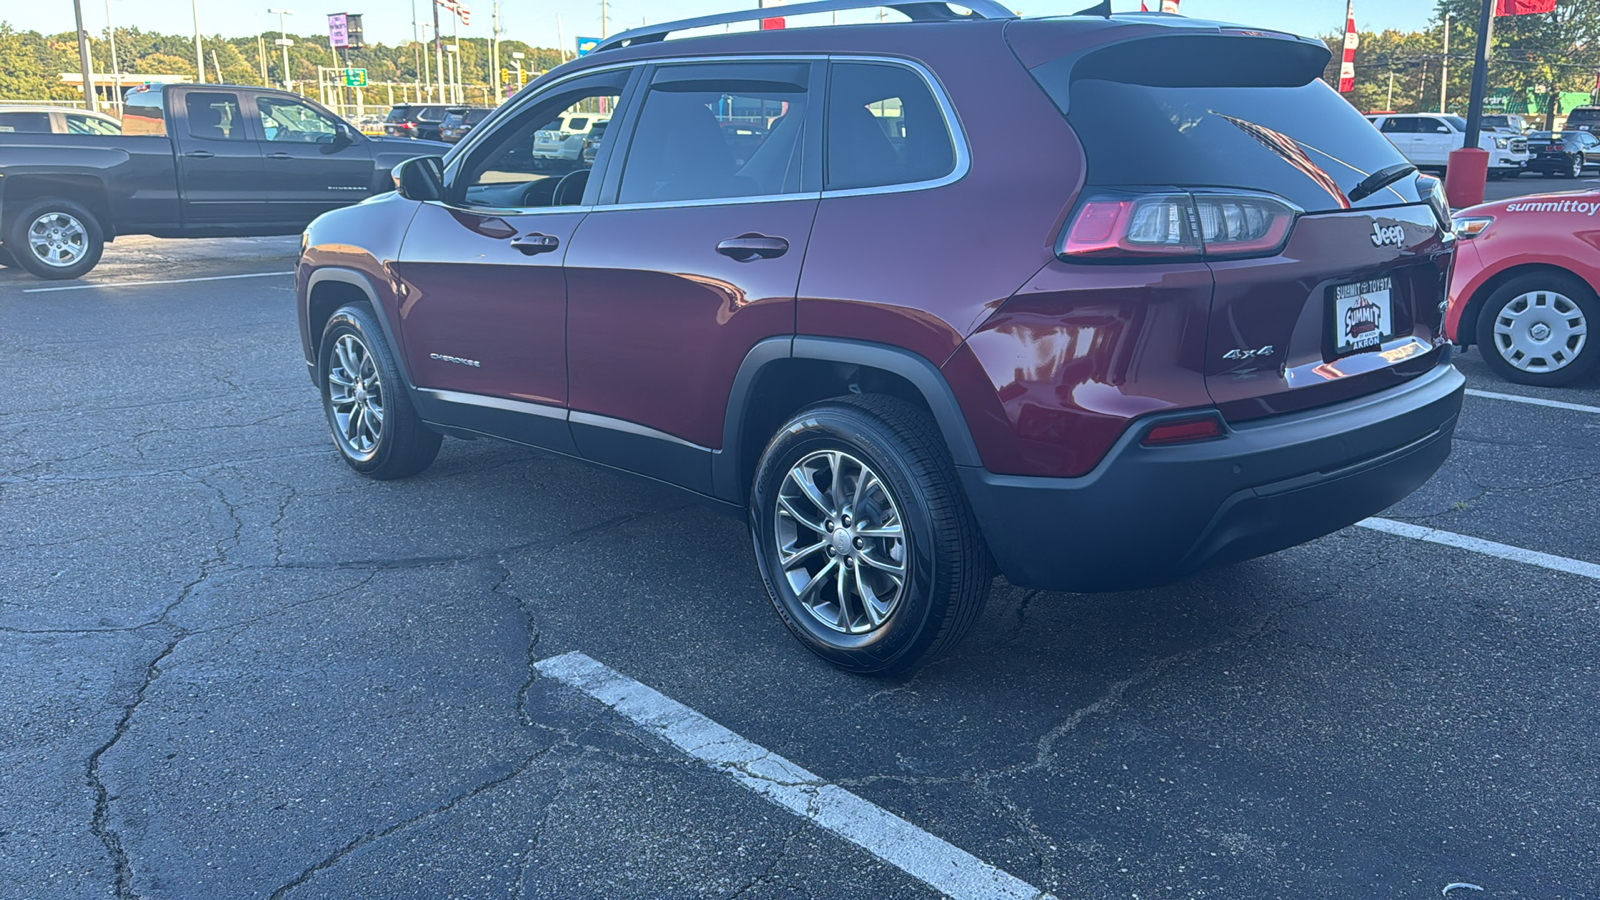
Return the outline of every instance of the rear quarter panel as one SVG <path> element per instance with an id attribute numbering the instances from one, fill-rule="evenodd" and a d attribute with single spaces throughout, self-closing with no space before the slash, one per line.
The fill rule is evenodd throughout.
<path id="1" fill-rule="evenodd" d="M 30 134 L 9 134 L 0 150 L 0 202 L 10 207 L 22 189 L 6 189 L 8 185 L 62 178 L 64 184 L 84 185 L 92 181 L 104 198 L 112 229 L 118 233 L 138 232 L 150 228 L 171 228 L 181 224 L 176 170 L 171 141 L 163 136 L 126 136 Z"/>

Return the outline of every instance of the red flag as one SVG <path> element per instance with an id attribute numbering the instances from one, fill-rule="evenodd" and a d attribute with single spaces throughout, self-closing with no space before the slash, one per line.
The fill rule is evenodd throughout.
<path id="1" fill-rule="evenodd" d="M 1496 0 L 1495 16 L 1503 16 L 1522 15 L 1553 12 L 1556 5 L 1556 0 Z"/>
<path id="2" fill-rule="evenodd" d="M 1141 0 L 1141 12 L 1149 12 L 1147 5 Z"/>
<path id="3" fill-rule="evenodd" d="M 1341 64 L 1339 86 L 1338 90 L 1342 93 L 1348 93 L 1354 90 L 1355 76 L 1354 59 L 1359 40 L 1353 13 L 1353 0 L 1349 0 L 1347 7 L 1347 22 L 1344 40 L 1343 58 Z"/>
<path id="4" fill-rule="evenodd" d="M 1178 14 L 1179 0 L 1162 0 L 1161 5 L 1161 11 L 1165 13 L 1169 13 Z"/>

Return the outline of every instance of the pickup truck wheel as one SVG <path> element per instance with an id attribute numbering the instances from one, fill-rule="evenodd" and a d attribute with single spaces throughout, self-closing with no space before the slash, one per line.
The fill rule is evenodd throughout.
<path id="1" fill-rule="evenodd" d="M 423 423 L 412 405 L 400 373 L 373 313 L 365 306 L 353 305 L 340 308 L 332 315 L 324 329 L 318 356 L 318 383 L 332 437 L 345 462 L 359 473 L 378 480 L 402 479 L 423 471 L 435 460 L 443 438 Z"/>
<path id="2" fill-rule="evenodd" d="M 1479 313 L 1476 325 L 1478 343 L 1487 364 L 1497 375 L 1512 382 L 1542 386 L 1561 386 L 1580 378 L 1600 364 L 1600 354 L 1587 332 L 1591 326 L 1600 325 L 1600 299 L 1586 283 L 1571 275 L 1556 273 L 1536 273 L 1516 277 L 1492 293 Z"/>
<path id="3" fill-rule="evenodd" d="M 802 411 L 781 428 L 760 459 L 748 510 L 758 565 L 770 598 L 786 626 L 808 649 L 842 669 L 860 674 L 891 674 L 910 670 L 953 647 L 968 632 L 986 602 L 991 580 L 988 553 L 937 426 L 925 412 L 896 397 L 865 395 L 821 403 Z"/>
<path id="4" fill-rule="evenodd" d="M 4 240 L 16 263 L 38 277 L 49 279 L 69 279 L 81 277 L 98 263 L 104 250 L 103 231 L 95 216 L 83 206 L 68 200 L 47 198 L 25 205 L 13 218 Z"/>

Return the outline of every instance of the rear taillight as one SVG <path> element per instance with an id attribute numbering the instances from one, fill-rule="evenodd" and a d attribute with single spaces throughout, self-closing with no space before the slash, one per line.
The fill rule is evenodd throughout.
<path id="1" fill-rule="evenodd" d="M 1256 194 L 1212 192 L 1177 192 L 1148 194 L 1098 194 L 1083 201 L 1062 238 L 1058 253 L 1064 257 L 1098 259 L 1169 258 L 1226 258 L 1271 254 L 1283 246 L 1299 210 L 1275 197 Z"/>

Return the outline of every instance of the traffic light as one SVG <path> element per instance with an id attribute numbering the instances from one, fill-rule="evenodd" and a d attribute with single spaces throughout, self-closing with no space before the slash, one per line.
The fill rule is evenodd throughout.
<path id="1" fill-rule="evenodd" d="M 362 14 L 347 14 L 348 49 L 360 49 L 364 48 Z"/>

